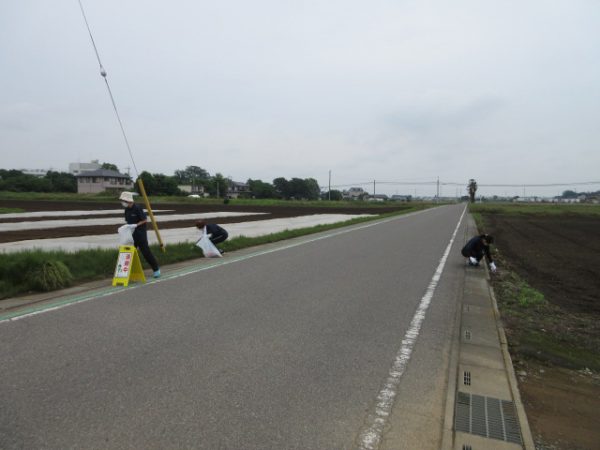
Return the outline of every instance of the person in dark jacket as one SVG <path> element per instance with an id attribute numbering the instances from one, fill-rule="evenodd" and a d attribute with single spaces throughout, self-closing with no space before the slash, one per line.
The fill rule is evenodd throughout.
<path id="1" fill-rule="evenodd" d="M 487 234 L 481 234 L 483 235 L 476 236 L 469 240 L 466 245 L 462 248 L 461 252 L 464 257 L 468 258 L 468 264 L 472 266 L 478 266 L 483 257 L 485 256 L 488 262 L 491 272 L 496 272 L 497 268 L 491 256 L 489 244 L 492 244 L 494 240 L 492 236 Z"/>
<path id="2" fill-rule="evenodd" d="M 201 220 L 196 223 L 196 227 L 203 233 L 206 226 L 206 232 L 211 242 L 216 246 L 220 243 L 224 242 L 228 237 L 228 232 L 217 224 L 210 224 L 203 220 Z M 225 252 L 220 248 L 217 249 L 222 253 Z"/>
<path id="3" fill-rule="evenodd" d="M 125 209 L 125 219 L 127 224 L 131 225 L 132 229 L 132 236 L 134 241 L 134 245 L 140 252 L 151 267 L 153 271 L 153 277 L 158 278 L 161 274 L 159 266 L 157 261 L 149 247 L 147 236 L 147 217 L 145 212 L 141 206 L 134 203 L 133 193 L 125 191 L 121 193 L 119 199 L 122 205 Z"/>

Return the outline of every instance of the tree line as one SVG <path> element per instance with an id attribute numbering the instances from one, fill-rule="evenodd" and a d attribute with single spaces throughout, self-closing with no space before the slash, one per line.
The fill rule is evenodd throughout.
<path id="1" fill-rule="evenodd" d="M 148 195 L 183 196 L 190 194 L 183 190 L 179 186 L 191 186 L 193 192 L 200 191 L 214 197 L 226 197 L 233 181 L 219 173 L 212 175 L 203 168 L 196 166 L 188 166 L 184 169 L 175 171 L 173 176 L 143 171 L 140 175 Z M 42 177 L 26 174 L 21 171 L 0 169 L 0 191 L 27 192 L 60 192 L 77 193 L 77 179 L 72 173 L 49 171 Z M 321 193 L 318 183 L 314 178 L 293 178 L 289 180 L 283 177 L 277 177 L 271 183 L 256 179 L 248 179 L 246 183 L 248 187 L 246 191 L 241 193 L 241 197 L 268 199 L 298 199 L 315 200 L 319 198 Z M 101 168 L 111 170 L 118 171 L 118 167 L 110 163 L 104 163 Z M 341 199 L 341 193 L 333 190 L 331 200 Z"/>
<path id="2" fill-rule="evenodd" d="M 63 172 L 49 171 L 42 177 L 26 174 L 18 170 L 10 170 L 0 169 L 0 191 L 25 192 L 42 192 L 46 193 L 53 192 L 77 192 L 77 182 L 75 176 L 69 173 Z"/>

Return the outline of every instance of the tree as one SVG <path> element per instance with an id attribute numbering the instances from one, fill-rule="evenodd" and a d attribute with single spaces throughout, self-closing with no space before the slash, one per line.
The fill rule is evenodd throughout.
<path id="1" fill-rule="evenodd" d="M 273 180 L 273 185 L 276 193 L 279 198 L 282 198 L 286 199 L 290 197 L 290 193 L 289 182 L 283 177 L 279 177 Z"/>
<path id="2" fill-rule="evenodd" d="M 261 180 L 256 180 L 248 179 L 247 181 L 251 194 L 255 198 L 277 198 L 277 194 L 275 190 L 274 186 Z"/>
<path id="3" fill-rule="evenodd" d="M 293 178 L 289 181 L 282 177 L 280 177 L 273 180 L 273 185 L 278 197 L 286 199 L 298 199 L 317 200 L 320 196 L 320 188 L 317 181 L 312 178 L 303 179 L 297 178 Z"/>
<path id="4" fill-rule="evenodd" d="M 52 192 L 68 192 L 77 193 L 77 180 L 74 175 L 64 172 L 48 171 L 45 178 L 49 180 L 51 186 Z"/>
<path id="5" fill-rule="evenodd" d="M 174 176 L 178 183 L 179 184 L 194 184 L 198 182 L 205 181 L 209 180 L 210 174 L 204 169 L 198 166 L 188 166 L 183 170 L 176 170 Z"/>
<path id="6" fill-rule="evenodd" d="M 475 194 L 477 190 L 477 184 L 475 180 L 470 178 L 467 188 L 469 195 L 471 204 L 475 202 Z"/>
<path id="7" fill-rule="evenodd" d="M 52 182 L 45 176 L 41 178 L 33 175 L 24 174 L 22 171 L 16 170 L 0 170 L 0 190 L 3 190 L 17 192 L 52 192 Z"/>
<path id="8" fill-rule="evenodd" d="M 229 186 L 230 180 L 224 177 L 221 173 L 217 173 L 212 177 L 207 180 L 201 182 L 207 192 L 212 196 L 215 196 L 219 198 L 225 197 Z"/>
<path id="9" fill-rule="evenodd" d="M 182 195 L 182 191 L 178 188 L 176 180 L 174 177 L 167 176 L 163 174 L 150 174 L 149 172 L 143 171 L 140 175 L 147 195 Z M 136 190 L 139 190 L 137 183 L 136 184 Z"/>
<path id="10" fill-rule="evenodd" d="M 305 186 L 305 198 L 312 200 L 318 200 L 320 193 L 320 188 L 316 179 L 312 178 L 308 178 L 304 180 Z"/>
<path id="11" fill-rule="evenodd" d="M 326 192 L 323 195 L 323 199 L 330 199 L 333 201 L 339 201 L 343 200 L 343 195 L 341 191 L 337 190 L 333 190 Z"/>
<path id="12" fill-rule="evenodd" d="M 571 190 L 565 190 L 562 194 L 562 198 L 571 199 L 576 198 L 580 195 L 576 192 Z"/>
<path id="13" fill-rule="evenodd" d="M 118 172 L 119 170 L 117 166 L 115 164 L 104 162 L 101 167 L 101 169 L 110 170 L 112 170 Z"/>

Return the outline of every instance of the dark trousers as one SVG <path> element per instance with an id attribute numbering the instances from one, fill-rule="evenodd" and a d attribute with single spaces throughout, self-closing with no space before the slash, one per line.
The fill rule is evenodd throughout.
<path id="1" fill-rule="evenodd" d="M 225 230 L 224 232 L 216 235 L 212 235 L 210 238 L 211 242 L 215 245 L 225 241 L 228 238 L 228 234 Z"/>
<path id="2" fill-rule="evenodd" d="M 138 228 L 133 232 L 134 245 L 142 254 L 147 262 L 151 267 L 154 272 L 160 269 L 157 261 L 150 249 L 147 238 L 147 230 Z"/>

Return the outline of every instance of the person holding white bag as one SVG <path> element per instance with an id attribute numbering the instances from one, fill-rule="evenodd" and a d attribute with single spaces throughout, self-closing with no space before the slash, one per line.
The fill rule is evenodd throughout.
<path id="1" fill-rule="evenodd" d="M 196 227 L 202 232 L 201 239 L 206 234 L 212 244 L 216 247 L 216 245 L 225 241 L 228 237 L 228 232 L 217 224 L 208 224 L 205 220 L 201 220 L 196 223 Z M 218 248 L 218 251 L 222 254 L 224 253 L 224 249 Z"/>
<path id="2" fill-rule="evenodd" d="M 125 218 L 127 226 L 131 228 L 133 240 L 133 244 L 140 252 L 151 267 L 153 271 L 153 277 L 158 278 L 161 274 L 159 266 L 157 261 L 149 247 L 147 235 L 147 217 L 145 212 L 142 207 L 134 203 L 133 193 L 125 191 L 121 193 L 119 199 L 122 205 L 125 209 Z"/>

